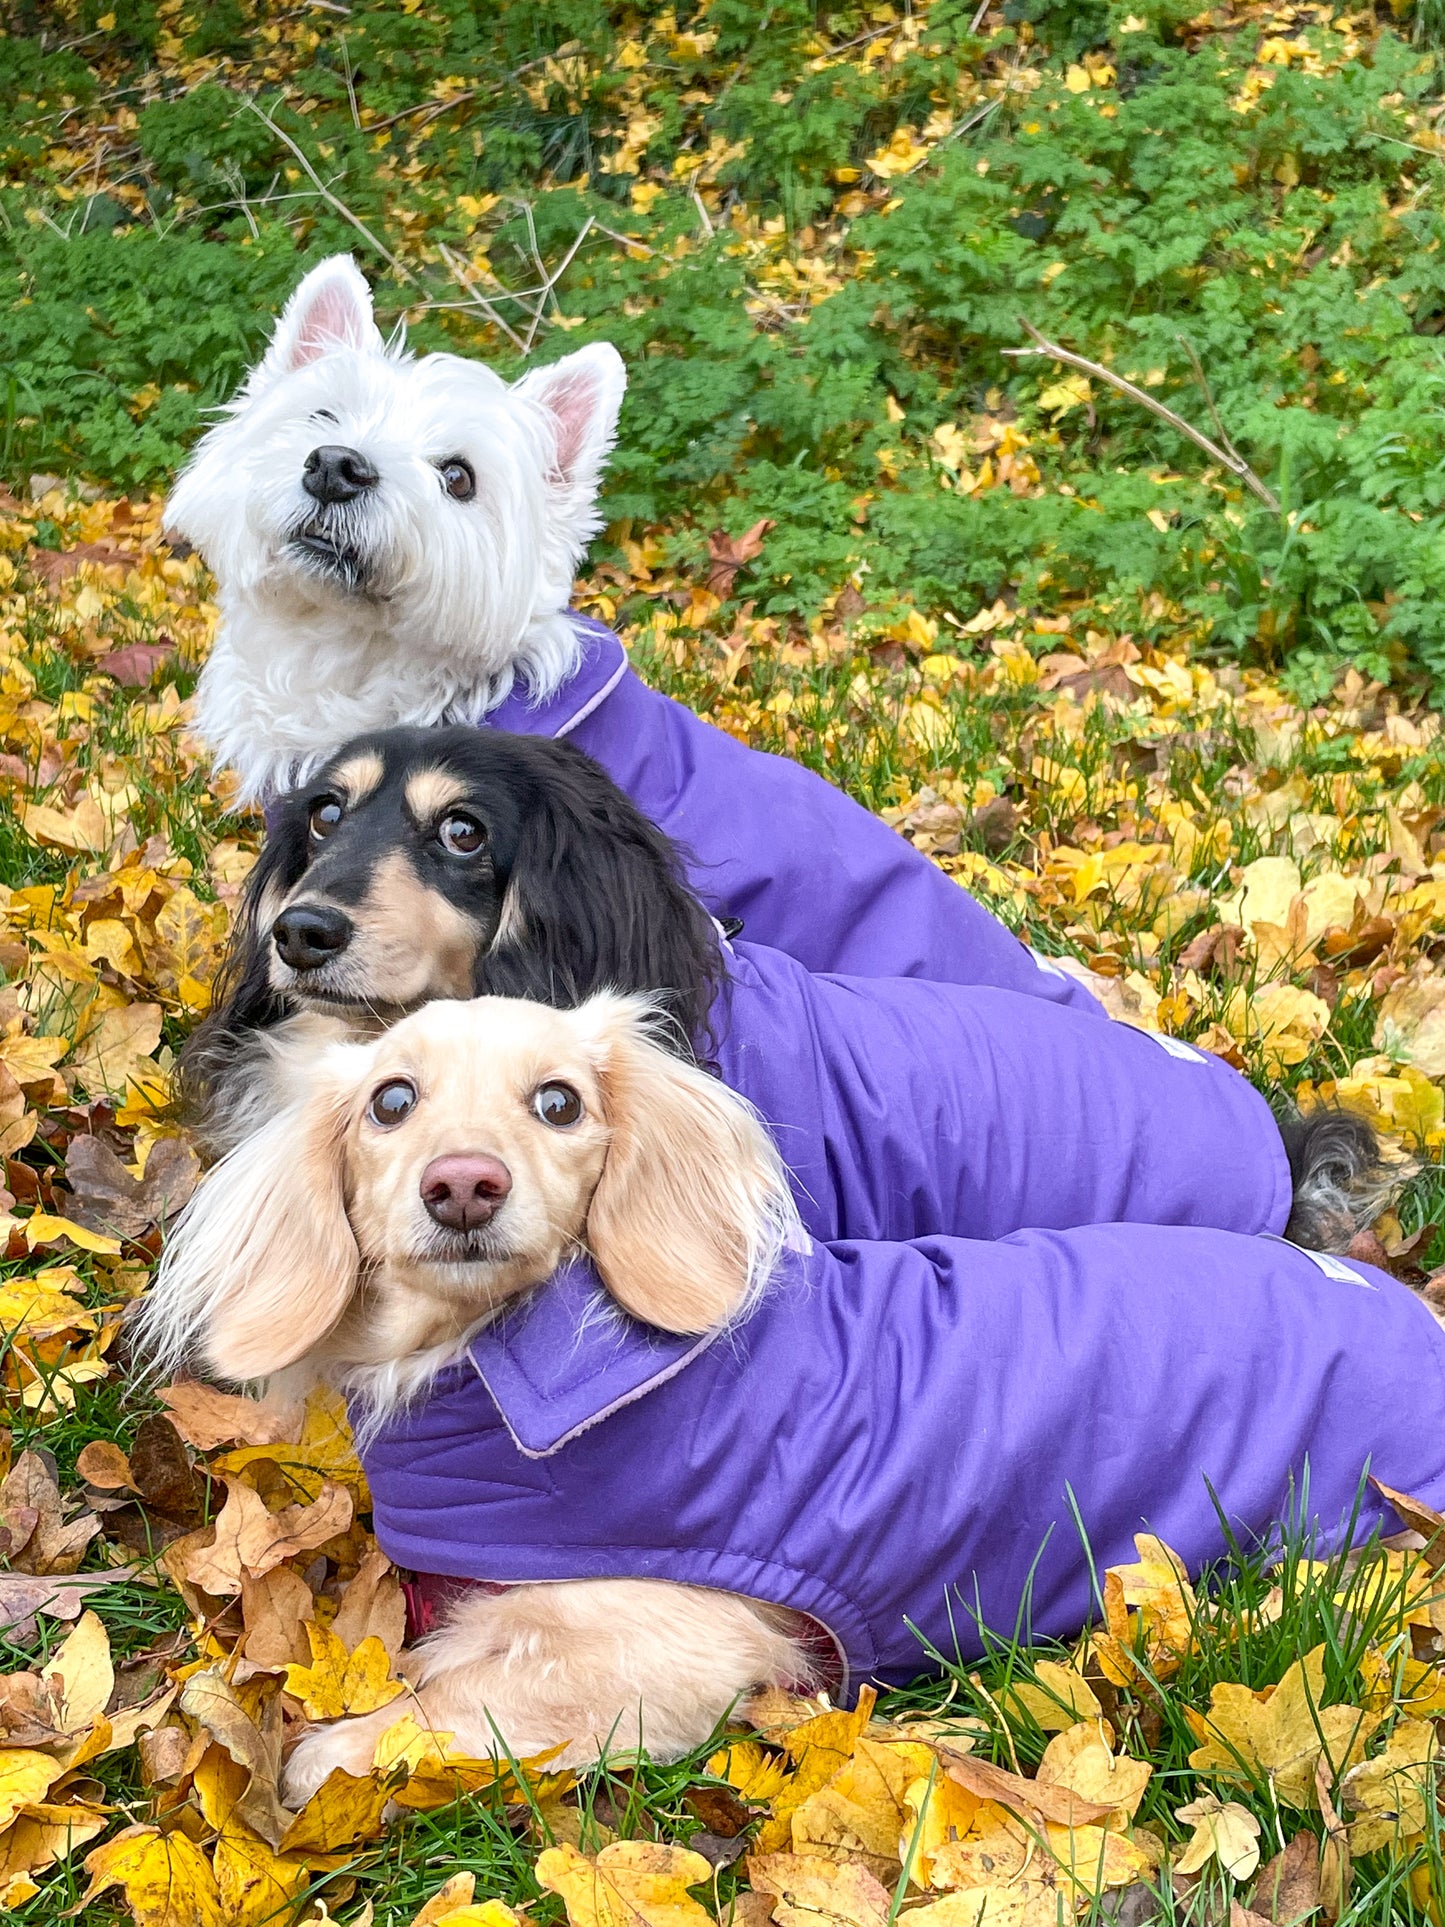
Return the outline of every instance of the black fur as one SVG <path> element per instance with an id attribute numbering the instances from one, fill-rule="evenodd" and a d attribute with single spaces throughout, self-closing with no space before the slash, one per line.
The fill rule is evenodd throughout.
<path id="1" fill-rule="evenodd" d="M 424 888 L 437 892 L 476 929 L 471 993 L 521 997 L 569 1008 L 599 989 L 651 994 L 672 1022 L 678 1048 L 702 1054 L 710 1043 L 709 1018 L 725 976 L 716 929 L 685 881 L 678 852 L 594 761 L 566 743 L 468 727 L 396 728 L 349 741 L 309 782 L 271 806 L 267 843 L 247 883 L 211 1011 L 181 1055 L 181 1107 L 201 1130 L 225 1108 L 227 1083 L 246 1072 L 257 1034 L 310 1005 L 273 986 L 271 926 L 278 907 L 311 878 L 330 904 L 362 906 L 378 862 L 400 854 Z M 431 826 L 416 824 L 403 800 L 407 779 L 424 770 L 442 770 L 466 786 L 456 805 L 483 822 L 488 833 L 484 851 L 466 860 L 444 851 Z M 335 772 L 369 752 L 381 759 L 385 775 L 320 843 L 308 829 L 314 804 L 336 793 Z M 401 1014 L 394 988 L 378 982 L 349 1003 L 383 1017 Z M 514 936 L 495 942 L 504 904 Z"/>
<path id="2" fill-rule="evenodd" d="M 1293 1182 L 1294 1200 L 1285 1236 L 1309 1250 L 1344 1251 L 1358 1231 L 1365 1229 L 1381 1211 L 1403 1174 L 1389 1171 L 1383 1162 L 1378 1136 L 1367 1120 L 1337 1107 L 1324 1106 L 1305 1115 L 1293 1114 L 1279 1123 Z"/>

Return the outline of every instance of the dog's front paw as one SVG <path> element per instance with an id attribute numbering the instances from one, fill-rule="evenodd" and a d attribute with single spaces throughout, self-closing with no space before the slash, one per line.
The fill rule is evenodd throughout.
<path id="1" fill-rule="evenodd" d="M 299 1810 L 335 1769 L 340 1768 L 353 1777 L 362 1778 L 370 1772 L 376 1745 L 382 1734 L 402 1716 L 389 1705 L 382 1713 L 335 1721 L 310 1729 L 297 1744 L 285 1766 L 282 1787 L 283 1802 L 294 1811 Z"/>

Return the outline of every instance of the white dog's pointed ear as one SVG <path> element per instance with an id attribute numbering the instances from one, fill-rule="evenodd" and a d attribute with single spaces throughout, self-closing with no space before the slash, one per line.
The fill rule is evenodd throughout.
<path id="1" fill-rule="evenodd" d="M 338 345 L 381 353 L 385 345 L 375 322 L 370 289 L 351 255 L 344 254 L 330 257 L 309 272 L 291 295 L 277 323 L 267 353 L 251 379 L 256 387 L 303 367 Z"/>
<path id="2" fill-rule="evenodd" d="M 532 371 L 518 380 L 513 391 L 543 409 L 554 437 L 555 457 L 549 482 L 568 530 L 581 545 L 597 530 L 594 507 L 606 459 L 614 443 L 627 377 L 622 357 L 610 343 L 596 341 L 549 366 Z"/>

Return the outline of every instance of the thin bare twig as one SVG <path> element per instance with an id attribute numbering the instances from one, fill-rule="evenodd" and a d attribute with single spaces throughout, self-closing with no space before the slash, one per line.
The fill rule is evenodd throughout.
<path id="1" fill-rule="evenodd" d="M 486 319 L 507 337 L 518 351 L 525 355 L 527 348 L 522 338 L 468 277 L 466 264 L 447 243 L 439 243 L 439 251 L 454 279 L 468 297 L 465 304 L 430 302 L 425 305 L 430 308 L 442 309 L 470 306 L 480 311 Z"/>
<path id="2" fill-rule="evenodd" d="M 269 116 L 251 96 L 241 95 L 243 102 L 291 152 L 323 199 L 359 232 L 386 261 L 399 276 L 415 285 L 420 285 L 417 276 L 400 261 L 361 220 L 322 180 L 308 157 L 296 141 Z"/>
<path id="3" fill-rule="evenodd" d="M 1228 434 L 1215 404 L 1211 388 L 1192 343 L 1183 334 L 1176 334 L 1175 339 L 1188 355 L 1208 408 L 1221 446 L 1238 458 L 1238 452 Z"/>
<path id="4" fill-rule="evenodd" d="M 359 133 L 363 130 L 354 82 L 354 73 L 344 32 L 340 37 L 340 45 L 345 67 L 345 79 L 349 104 L 354 127 Z"/>
<path id="5" fill-rule="evenodd" d="M 366 123 L 364 132 L 371 133 L 385 129 L 415 115 L 423 115 L 427 121 L 437 118 L 457 106 L 474 99 L 480 90 L 475 87 L 460 92 L 443 102 L 432 100 L 415 104 L 383 118 Z M 527 65 L 537 65 L 541 62 L 534 62 Z"/>
<path id="6" fill-rule="evenodd" d="M 624 247 L 637 250 L 650 257 L 654 251 L 650 246 L 639 239 L 615 231 L 599 222 L 594 222 L 596 231 Z"/>
<path id="7" fill-rule="evenodd" d="M 992 0 L 980 0 L 980 3 L 970 23 L 970 34 L 977 34 L 989 10 Z"/>
<path id="8" fill-rule="evenodd" d="M 1010 358 L 1045 357 L 1072 367 L 1111 386 L 1175 429 L 1239 479 L 1275 514 L 1281 514 L 1280 502 L 1239 453 L 1226 450 L 1148 392 L 1099 363 L 1074 353 L 1048 340 L 1021 315 L 1018 321 L 1036 345 L 1002 350 Z"/>

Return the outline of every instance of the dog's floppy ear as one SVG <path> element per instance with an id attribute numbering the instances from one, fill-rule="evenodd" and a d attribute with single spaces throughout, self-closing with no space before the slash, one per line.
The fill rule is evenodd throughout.
<path id="1" fill-rule="evenodd" d="M 251 1085 L 257 1034 L 277 1025 L 289 1014 L 290 1005 L 272 986 L 269 968 L 272 924 L 285 897 L 304 870 L 304 846 L 298 850 L 294 828 L 287 819 L 277 824 L 247 879 L 224 958 L 213 985 L 212 1008 L 182 1048 L 177 1067 L 177 1093 L 180 1112 L 190 1130 L 213 1153 L 233 1142 L 247 1122 L 238 1112 L 238 1102 Z"/>
<path id="2" fill-rule="evenodd" d="M 784 1167 L 766 1130 L 747 1103 L 700 1069 L 681 1061 L 651 1041 L 647 1007 L 639 1000 L 602 996 L 581 1007 L 576 1018 L 594 1045 L 612 1139 L 587 1218 L 587 1241 L 603 1283 L 623 1308 L 647 1323 L 678 1333 L 703 1333 L 737 1316 L 766 1283 L 785 1244 L 800 1235 L 799 1221 Z"/>
<path id="3" fill-rule="evenodd" d="M 514 392 L 542 408 L 555 440 L 555 464 L 548 484 L 569 539 L 579 547 L 594 536 L 599 525 L 595 505 L 605 462 L 614 442 L 627 377 L 622 357 L 610 343 L 596 341 L 553 364 L 527 373 L 514 386 Z"/>
<path id="4" fill-rule="evenodd" d="M 239 1381 L 269 1376 L 296 1362 L 320 1344 L 347 1306 L 357 1281 L 359 1256 L 344 1206 L 344 1138 L 357 1077 L 370 1052 L 365 1046 L 343 1043 L 305 1066 L 309 1088 L 228 1154 L 201 1185 L 178 1221 L 138 1320 L 138 1347 L 160 1369 L 171 1370 L 197 1357 L 216 1376 Z M 293 1083 L 303 1074 L 299 1064 L 290 1071 Z"/>
<path id="5" fill-rule="evenodd" d="M 352 256 L 340 253 L 323 261 L 305 276 L 288 301 L 276 325 L 267 353 L 247 384 L 252 393 L 276 378 L 300 369 L 338 345 L 381 353 L 385 345 L 375 324 L 371 292 Z"/>

